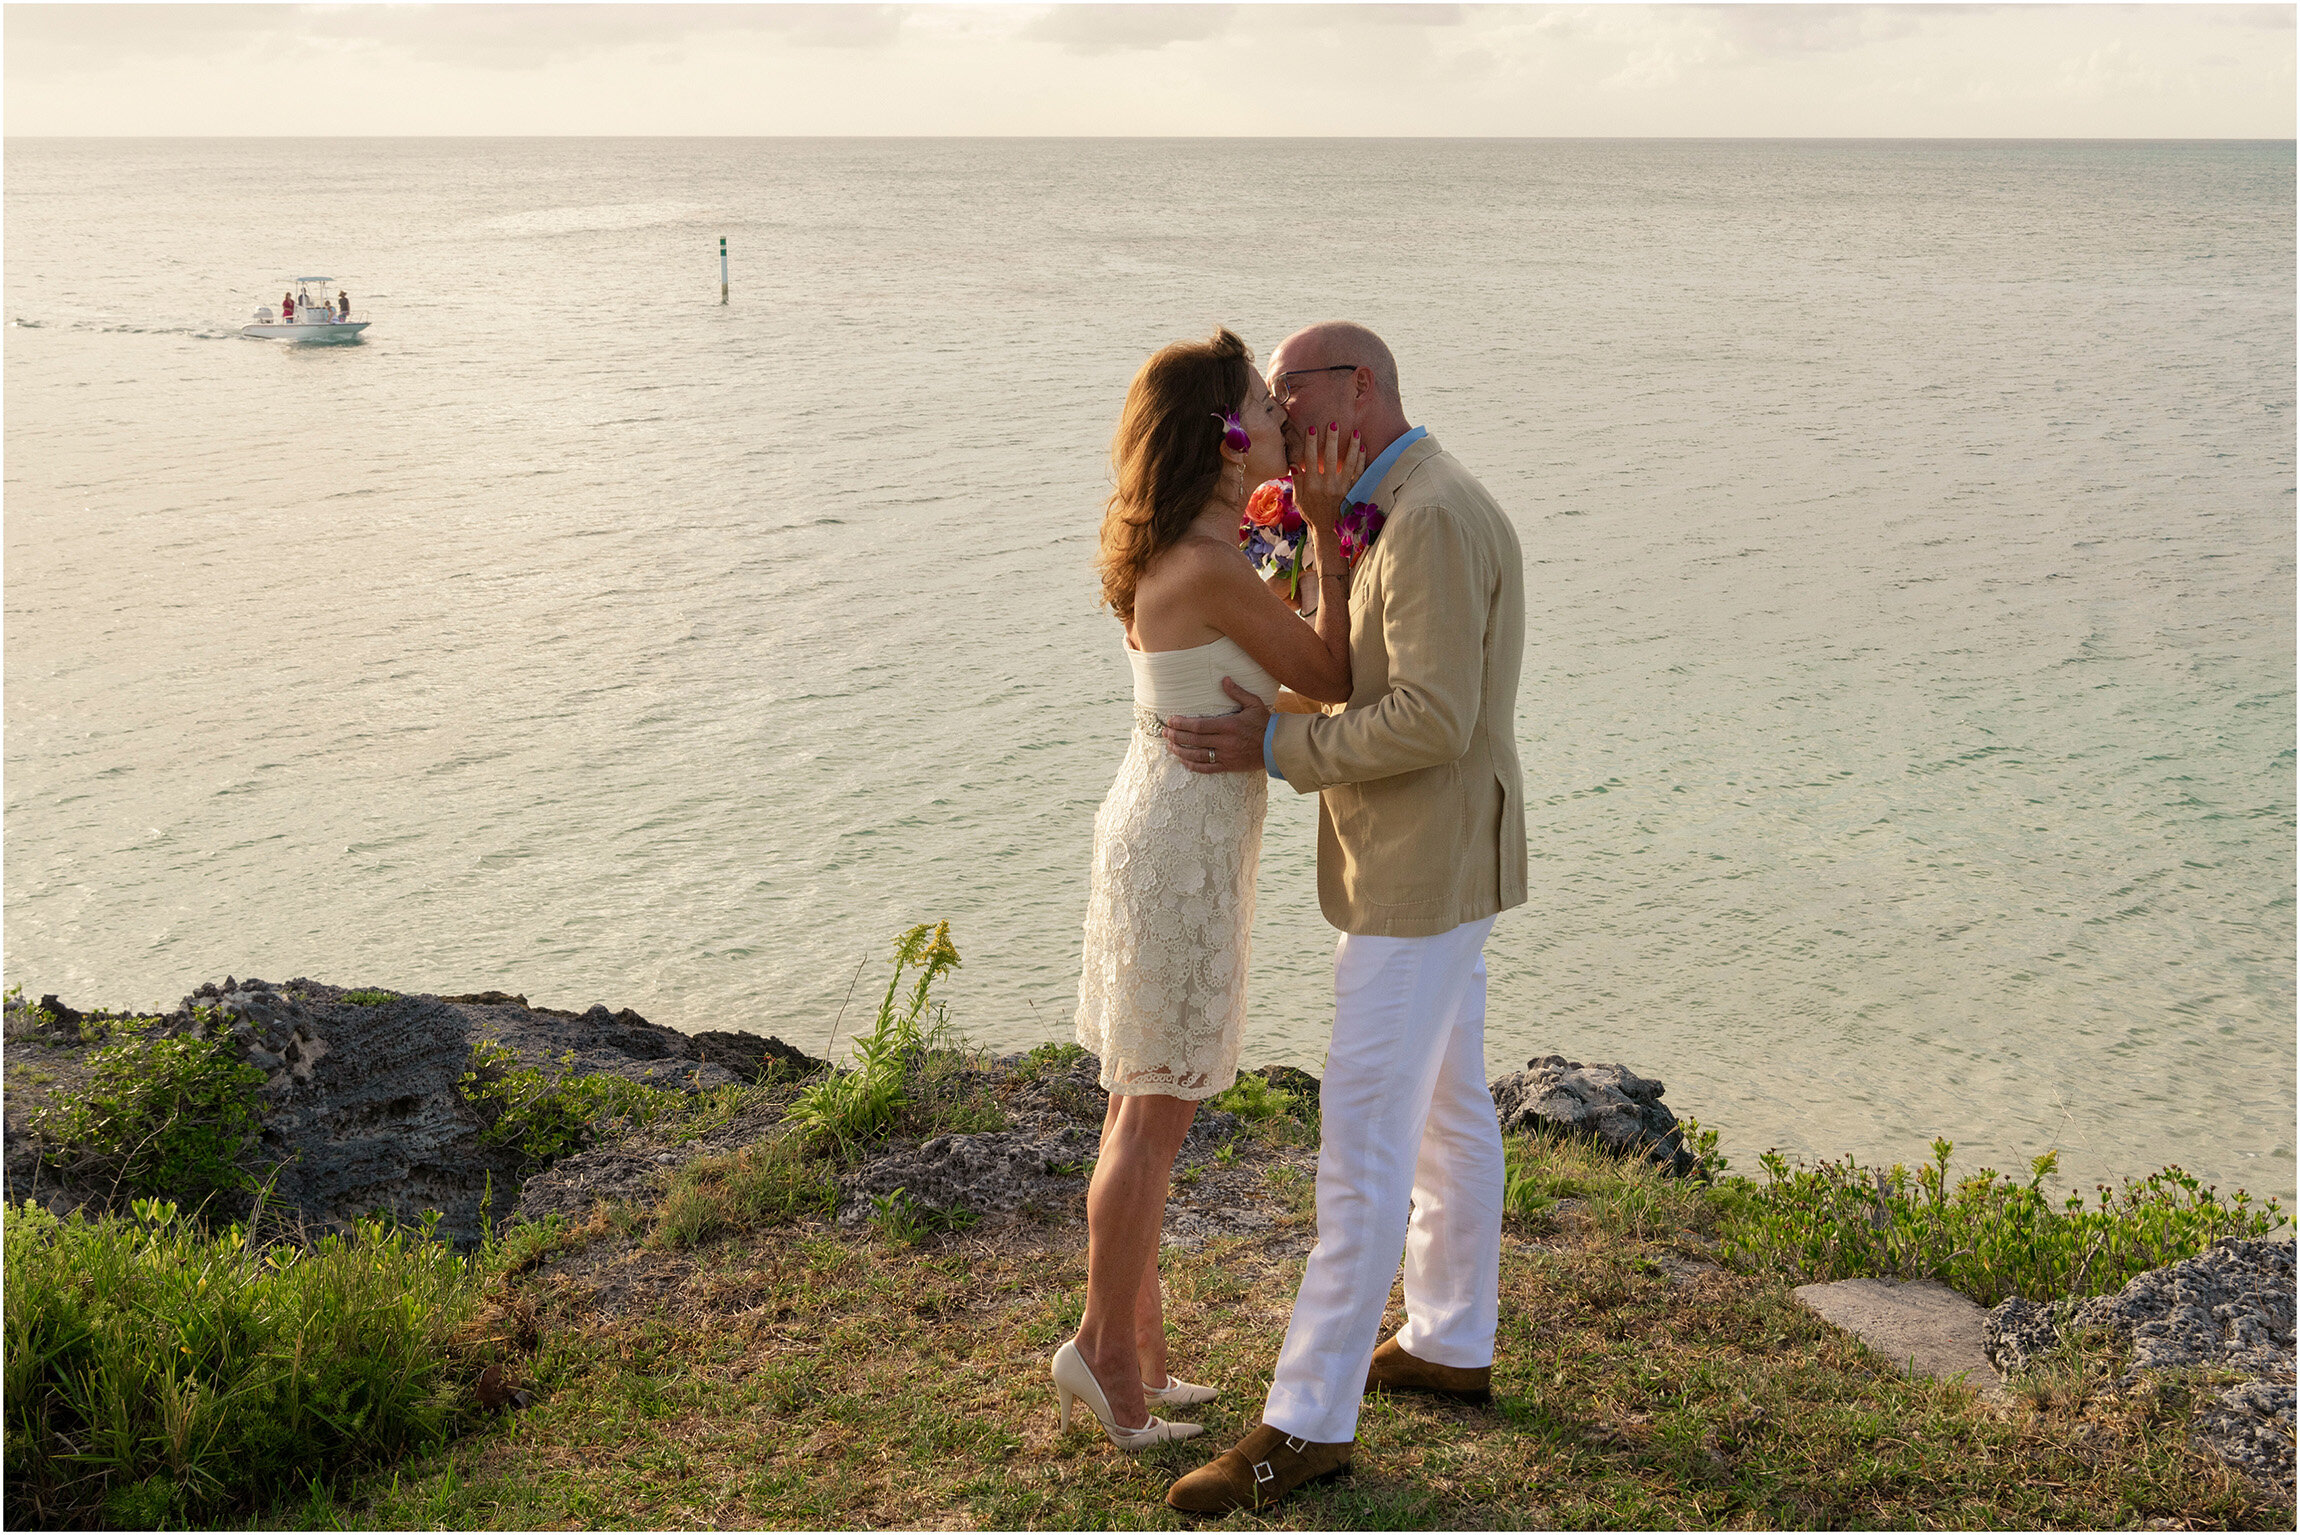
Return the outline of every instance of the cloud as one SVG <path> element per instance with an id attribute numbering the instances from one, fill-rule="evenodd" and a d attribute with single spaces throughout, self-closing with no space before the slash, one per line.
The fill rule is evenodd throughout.
<path id="1" fill-rule="evenodd" d="M 1377 25 L 1395 25 L 1421 27 L 1459 26 L 1469 18 L 1469 7 L 1461 4 L 1395 4 L 1370 3 L 1335 7 L 1325 6 L 1307 6 L 1298 9 L 1318 13 L 1326 13 L 1328 19 L 1350 18 Z M 1281 14 L 1295 12 L 1297 7 L 1275 7 Z"/>
<path id="2" fill-rule="evenodd" d="M 1925 7 L 1905 5 L 1759 5 L 1718 7 L 1707 12 L 1725 39 L 1748 54 L 1773 59 L 1842 52 L 1915 34 L 1924 23 Z"/>
<path id="3" fill-rule="evenodd" d="M 282 54 L 291 48 L 336 54 L 366 51 L 413 60 L 511 70 L 538 69 L 591 54 L 734 34 L 771 35 L 797 47 L 879 48 L 894 42 L 913 8 L 894 4 L 659 5 L 584 4 L 292 5 L 8 5 L 3 13 L 9 49 L 24 47 L 32 60 L 74 69 L 136 57 L 201 57 L 259 48 Z"/>
<path id="4" fill-rule="evenodd" d="M 2120 37 L 2065 62 L 2058 86 L 2064 94 L 2078 99 L 2095 100 L 2126 98 L 2136 94 L 2164 95 L 2168 84 L 2167 74 L 2152 57 L 2143 57 Z"/>
<path id="5" fill-rule="evenodd" d="M 1 6 L 10 134 L 600 133 L 791 134 L 1365 133 L 1373 101 L 1378 130 L 1402 135 L 2289 136 L 2293 98 L 2290 5 L 1290 5 L 363 5 Z M 1290 67 L 1315 86 L 1273 92 L 1268 81 Z"/>
<path id="6" fill-rule="evenodd" d="M 1227 4 L 1148 4 L 1056 4 L 1032 20 L 1022 31 L 1028 39 L 1056 44 L 1069 53 L 1089 56 L 1119 52 L 1157 50 L 1179 42 L 1208 40 L 1228 30 L 1238 8 Z"/>
<path id="7" fill-rule="evenodd" d="M 1454 4 L 1235 5 L 1231 4 L 1062 4 L 1047 7 L 1022 29 L 1024 38 L 1053 44 L 1081 56 L 1160 50 L 1177 43 L 1205 41 L 1228 34 L 1243 24 L 1285 35 L 1298 35 L 1306 29 L 1328 30 L 1372 26 L 1427 28 L 1460 26 L 1468 19 L 1470 7 Z"/>
<path id="8" fill-rule="evenodd" d="M 297 8 L 257 5 L 128 5 L 8 4 L 0 12 L 13 75 L 22 56 L 69 66 L 155 56 L 166 57 L 234 50 L 274 31 Z"/>

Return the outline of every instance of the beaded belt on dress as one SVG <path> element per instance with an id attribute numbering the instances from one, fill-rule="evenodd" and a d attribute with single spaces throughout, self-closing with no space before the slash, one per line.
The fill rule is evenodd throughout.
<path id="1" fill-rule="evenodd" d="M 1154 738 L 1163 738 L 1166 732 L 1164 717 L 1153 706 L 1137 703 L 1134 707 L 1136 728 L 1141 733 Z"/>

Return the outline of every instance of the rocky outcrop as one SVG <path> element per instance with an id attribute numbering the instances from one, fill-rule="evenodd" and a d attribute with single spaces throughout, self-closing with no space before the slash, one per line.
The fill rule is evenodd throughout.
<path id="1" fill-rule="evenodd" d="M 1053 1067 L 1036 1067 L 1016 1054 L 991 1063 L 992 1090 L 1010 1122 L 1006 1130 L 939 1136 L 914 1145 L 895 1144 L 867 1159 L 840 1178 L 839 1222 L 850 1227 L 868 1219 L 879 1202 L 900 1189 L 915 1207 L 941 1213 L 1003 1214 L 1026 1211 L 1065 1216 L 1084 1190 L 1083 1172 L 1098 1154 L 1100 1128 L 1107 1100 L 1098 1084 L 1098 1064 L 1090 1055 Z"/>
<path id="2" fill-rule="evenodd" d="M 839 1224 L 853 1226 L 867 1221 L 899 1189 L 913 1207 L 928 1212 L 982 1215 L 1032 1213 L 1047 1219 L 1081 1219 L 1087 1178 L 1100 1149 L 1100 1133 L 1108 1099 L 1099 1086 L 1099 1063 L 1089 1055 L 1052 1070 L 1030 1068 L 1026 1057 L 1014 1054 L 991 1064 L 992 1088 L 1012 1123 L 1006 1130 L 944 1135 L 913 1145 L 895 1145 L 866 1160 L 840 1179 Z M 1236 1114 L 1201 1107 L 1176 1160 L 1174 1190 L 1167 1213 L 1168 1238 L 1192 1246 L 1214 1236 L 1258 1230 L 1272 1223 L 1268 1214 L 1220 1196 L 1219 1187 L 1206 1186 L 1216 1154 L 1241 1128 Z"/>
<path id="3" fill-rule="evenodd" d="M 1555 1054 L 1530 1059 L 1525 1069 L 1500 1078 L 1490 1085 L 1499 1123 L 1504 1133 L 1539 1131 L 1592 1138 L 1617 1154 L 1639 1154 L 1669 1172 L 1681 1176 L 1691 1174 L 1697 1164 L 1671 1111 L 1661 1102 L 1665 1087 L 1660 1081 L 1640 1076 L 1621 1064 L 1583 1064 Z"/>
<path id="4" fill-rule="evenodd" d="M 1991 1362 L 2009 1377 L 2081 1330 L 2102 1329 L 2131 1341 L 2130 1370 L 2122 1384 L 2136 1386 L 2147 1372 L 2205 1365 L 2251 1378 L 2216 1391 L 2194 1421 L 2198 1440 L 2246 1475 L 2289 1494 L 2294 1484 L 2296 1269 L 2291 1244 L 2258 1239 L 2224 1239 L 2202 1254 L 2136 1276 L 2115 1294 L 2045 1305 L 2013 1297 L 1991 1310 L 1984 1325 Z"/>
<path id="5" fill-rule="evenodd" d="M 277 988 L 255 981 L 227 988 L 201 988 L 185 1004 L 209 1004 L 251 1063 L 267 1071 L 260 1160 L 276 1169 L 272 1198 L 279 1208 L 321 1225 L 341 1224 L 379 1210 L 412 1222 L 437 1209 L 443 1234 L 465 1243 L 478 1239 L 488 1194 L 502 1210 L 516 1187 L 518 1166 L 510 1153 L 482 1144 L 482 1122 L 455 1088 L 471 1062 L 471 1038 L 462 1012 L 434 999 L 401 996 L 370 1006 L 344 1000 L 339 989 L 306 981 Z"/>
<path id="6" fill-rule="evenodd" d="M 2056 1307 L 2010 1298 L 1991 1311 L 1987 1324 L 1990 1356 L 1999 1369 L 2011 1374 L 2076 1330 L 2099 1327 L 2131 1339 L 2133 1383 L 2140 1372 L 2206 1364 L 2256 1375 L 2292 1372 L 2295 1346 L 2295 1262 L 2291 1244 L 2261 1239 L 2224 1239 L 2202 1254 L 2135 1276 L 2117 1294 L 2092 1297 Z"/>
<path id="7" fill-rule="evenodd" d="M 1029 1207 L 1055 1213 L 1072 1202 L 1082 1188 L 1081 1174 L 1097 1155 L 1099 1135 L 1081 1125 L 1047 1132 L 990 1132 L 944 1135 L 870 1159 L 841 1180 L 840 1224 L 857 1225 L 869 1217 L 879 1201 L 901 1190 L 915 1206 L 943 1212 L 963 1211 L 978 1215 L 1015 1213 Z"/>
<path id="8" fill-rule="evenodd" d="M 350 991 L 303 977 L 280 984 L 230 978 L 200 985 L 151 1029 L 155 1034 L 227 1038 L 266 1077 L 260 1089 L 261 1131 L 253 1162 L 274 1180 L 268 1208 L 283 1218 L 328 1226 L 380 1211 L 414 1222 L 437 1210 L 442 1234 L 466 1245 L 477 1240 L 486 1221 L 508 1217 L 519 1199 L 525 1166 L 511 1150 L 486 1144 L 481 1119 L 457 1088 L 481 1040 L 500 1044 L 524 1067 L 580 1074 L 609 1073 L 660 1088 L 700 1090 L 749 1079 L 721 1062 L 740 1053 L 721 1044 L 713 1050 L 627 1010 L 596 1005 L 582 1013 L 531 1007 L 518 995 L 490 991 L 451 998 Z M 110 1191 L 72 1186 L 41 1165 L 40 1150 L 12 1119 L 7 1134 L 7 1197 L 37 1197 L 52 1208 L 102 1206 Z M 45 1038 L 54 1053 L 86 1054 L 109 1015 L 76 1013 L 59 1005 L 10 1009 L 10 1035 Z M 779 1041 L 761 1039 L 749 1059 L 808 1059 Z"/>
<path id="9" fill-rule="evenodd" d="M 275 1173 L 274 1211 L 327 1226 L 381 1210 L 412 1222 L 438 1210 L 442 1235 L 467 1243 L 506 1217 L 584 1216 L 600 1201 L 650 1203 L 687 1162 L 774 1134 L 782 1116 L 772 1108 L 673 1141 L 628 1132 L 537 1169 L 488 1139 L 480 1114 L 458 1089 L 482 1041 L 509 1051 L 515 1066 L 565 1074 L 616 1075 L 654 1087 L 701 1091 L 737 1082 L 794 1081 L 831 1068 L 781 1040 L 717 1030 L 689 1036 L 601 1003 L 579 1012 L 533 1006 L 523 994 L 492 990 L 442 996 L 347 990 L 303 977 L 281 984 L 230 978 L 195 989 L 157 1030 L 228 1039 L 263 1074 L 260 1166 Z M 1044 1049 L 993 1060 L 969 1093 L 987 1094 L 1008 1121 L 1004 1128 L 893 1142 L 849 1168 L 839 1178 L 838 1220 L 863 1222 L 898 1190 L 920 1211 L 1078 1219 L 1107 1104 L 1092 1056 Z M 1505 1131 L 1539 1127 L 1581 1133 L 1686 1172 L 1692 1163 L 1656 1083 L 1616 1065 L 1585 1066 L 1551 1055 L 1493 1085 L 1498 1117 Z M 1276 1218 L 1247 1196 L 1248 1171 L 1219 1155 L 1242 1128 L 1233 1113 L 1201 1107 L 1178 1160 L 1167 1237 L 1186 1244 L 1268 1228 Z M 8 1194 L 66 1207 L 105 1202 L 105 1192 L 41 1182 L 39 1159 L 11 1096 L 7 1129 Z M 10 1008 L 10 1033 L 36 1032 L 55 1052 L 85 1052 L 108 1025 L 106 1014 L 81 1014 L 48 997 L 40 1009 Z M 1296 1102 L 1289 1112 L 1315 1122 L 1321 1082 L 1298 1068 L 1274 1066 L 1258 1074 Z M 1263 1149 L 1306 1170 L 1315 1158 L 1298 1144 Z"/>
<path id="10" fill-rule="evenodd" d="M 2280 1380 L 2253 1379 L 2228 1388 L 2200 1407 L 2191 1425 L 2194 1440 L 2255 1482 L 2289 1499 L 2295 1492 L 2295 1383 L 2288 1378 Z"/>
<path id="11" fill-rule="evenodd" d="M 775 1037 L 711 1029 L 686 1036 L 689 1050 L 697 1061 L 725 1068 L 745 1082 L 803 1079 L 829 1067 L 830 1062 L 813 1057 Z"/>
<path id="12" fill-rule="evenodd" d="M 701 1157 L 725 1155 L 772 1134 L 781 1123 L 783 1107 L 771 1104 L 752 1108 L 697 1133 L 685 1128 L 673 1137 L 642 1130 L 617 1137 L 562 1159 L 531 1175 L 521 1187 L 512 1218 L 539 1222 L 555 1216 L 579 1223 L 601 1203 L 650 1206 L 667 1191 L 680 1168 Z"/>

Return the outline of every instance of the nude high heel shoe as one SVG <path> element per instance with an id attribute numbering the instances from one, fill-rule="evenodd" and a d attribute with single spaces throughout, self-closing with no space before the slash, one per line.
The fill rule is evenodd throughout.
<path id="1" fill-rule="evenodd" d="M 1160 1387 L 1152 1386 L 1145 1381 L 1143 1387 L 1147 1401 L 1163 1406 L 1188 1406 L 1197 1405 L 1214 1400 L 1218 1394 L 1216 1388 L 1190 1383 L 1169 1372 L 1167 1385 Z"/>
<path id="2" fill-rule="evenodd" d="M 1114 1424 L 1105 1394 L 1072 1340 L 1060 1346 L 1052 1362 L 1052 1375 L 1058 1402 L 1061 1428 L 1068 1429 L 1073 1401 L 1094 1413 L 1111 1442 L 1123 1450 L 1139 1450 L 1158 1443 L 1187 1439 L 1203 1432 L 1203 1425 L 1169 1422 L 1153 1415 L 1144 1426 L 1130 1430 Z"/>

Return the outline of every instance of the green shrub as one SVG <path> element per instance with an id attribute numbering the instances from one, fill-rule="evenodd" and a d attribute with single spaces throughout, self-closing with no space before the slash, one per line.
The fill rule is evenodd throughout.
<path id="1" fill-rule="evenodd" d="M 162 1195 L 197 1211 L 221 1196 L 228 1203 L 254 1183 L 247 1164 L 259 1131 L 261 1071 L 244 1063 L 231 1040 L 178 1037 L 134 1040 L 98 1051 L 89 1059 L 93 1077 L 81 1097 L 40 1110 L 28 1127 L 49 1145 L 43 1155 L 50 1165 L 93 1184 L 110 1186 L 113 1200 Z"/>
<path id="2" fill-rule="evenodd" d="M 482 1040 L 474 1046 L 470 1066 L 458 1081 L 458 1092 L 481 1115 L 483 1143 L 512 1149 L 531 1167 L 539 1167 L 583 1148 L 594 1140 L 599 1121 L 621 1118 L 643 1127 L 678 1109 L 685 1095 L 674 1089 L 653 1089 L 615 1074 L 574 1074 L 572 1051 L 562 1056 L 557 1074 L 518 1065 L 516 1054 L 496 1041 Z"/>
<path id="3" fill-rule="evenodd" d="M 1723 1251 L 1741 1265 L 1781 1270 L 1804 1282 L 1863 1276 L 1937 1279 L 1987 1307 L 2015 1294 L 2036 1301 L 2113 1292 L 2140 1273 L 2197 1254 L 2222 1237 L 2267 1237 L 2287 1223 L 2276 1199 L 2257 1209 L 2241 1189 L 2229 1201 L 2176 1166 L 2125 1183 L 2120 1191 L 2098 1183 L 2098 1206 L 2088 1210 L 2083 1194 L 2072 1194 L 2056 1209 L 2040 1184 L 2057 1169 L 2057 1152 L 2035 1157 L 2026 1183 L 1986 1170 L 1954 1182 L 1947 1173 L 1953 1143 L 1936 1139 L 1933 1161 L 1917 1168 L 1864 1169 L 1852 1159 L 1793 1167 L 1775 1151 L 1760 1158 L 1768 1180 L 1762 1189 L 1741 1178 L 1720 1187 Z"/>
<path id="4" fill-rule="evenodd" d="M 362 1006 L 377 1006 L 398 999 L 399 994 L 387 990 L 370 988 L 353 990 L 341 993 L 340 1000 L 344 1002 Z"/>
<path id="5" fill-rule="evenodd" d="M 991 1080 L 982 1068 L 980 1052 L 953 1044 L 937 1043 L 947 1037 L 940 1028 L 929 1032 L 928 1042 L 908 1055 L 903 1089 L 904 1101 L 891 1126 L 892 1132 L 924 1139 L 946 1134 L 983 1132 L 1009 1128 L 1011 1120 L 991 1089 Z"/>
<path id="6" fill-rule="evenodd" d="M 657 1247 L 685 1248 L 729 1231 L 746 1231 L 788 1223 L 808 1214 L 827 1215 L 835 1208 L 837 1193 L 827 1164 L 807 1158 L 797 1136 L 781 1135 L 743 1147 L 729 1156 L 698 1158 L 681 1168 L 657 1212 L 651 1243 Z"/>
<path id="7" fill-rule="evenodd" d="M 33 1204 L 9 1206 L 5 1221 L 6 1512 L 10 1524 L 54 1526 L 97 1522 L 140 1528 L 245 1515 L 285 1496 L 443 1440 L 458 1414 L 442 1350 L 476 1306 L 475 1268 L 423 1231 L 367 1223 L 304 1248 L 256 1246 L 238 1226 L 211 1236 L 185 1220 L 171 1202 L 138 1201 L 132 1218 L 59 1219 Z"/>
<path id="8" fill-rule="evenodd" d="M 1259 1122 L 1284 1116 L 1297 1117 L 1302 1101 L 1296 1094 L 1272 1088 L 1266 1078 L 1256 1073 L 1239 1073 L 1232 1086 L 1207 1101 L 1207 1108 L 1232 1113 L 1249 1122 Z"/>
<path id="9" fill-rule="evenodd" d="M 856 1041 L 854 1069 L 802 1087 L 789 1113 L 790 1120 L 812 1136 L 849 1154 L 857 1147 L 889 1131 L 909 1102 L 909 1085 L 922 1057 L 934 1053 L 942 1032 L 939 1026 L 929 1029 L 923 1023 L 934 981 L 962 964 L 945 920 L 931 929 L 921 923 L 895 942 L 894 970 L 871 1034 Z M 897 1001 L 907 970 L 918 970 L 905 1006 L 897 1012 Z"/>
<path id="10" fill-rule="evenodd" d="M 1680 1132 L 1684 1146 L 1694 1155 L 1695 1163 L 1692 1176 L 1704 1182 L 1712 1182 L 1730 1167 L 1729 1159 L 1718 1150 L 1719 1132 L 1705 1127 L 1695 1117 L 1688 1115 L 1680 1118 Z"/>

